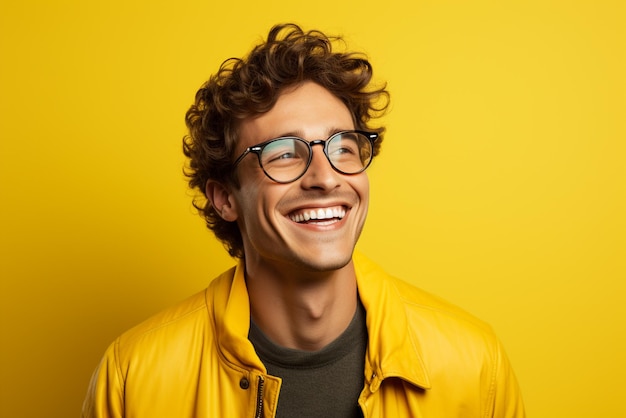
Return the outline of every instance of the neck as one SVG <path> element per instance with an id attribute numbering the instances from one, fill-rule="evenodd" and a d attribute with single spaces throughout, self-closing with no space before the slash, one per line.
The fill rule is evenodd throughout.
<path id="1" fill-rule="evenodd" d="M 286 269 L 267 271 L 246 263 L 246 280 L 250 299 L 251 315 L 256 324 L 273 342 L 284 347 L 312 351 L 317 351 L 336 339 L 346 329 L 353 317 L 357 304 L 357 290 L 355 273 L 352 262 L 340 269 L 327 272 L 305 272 Z"/>

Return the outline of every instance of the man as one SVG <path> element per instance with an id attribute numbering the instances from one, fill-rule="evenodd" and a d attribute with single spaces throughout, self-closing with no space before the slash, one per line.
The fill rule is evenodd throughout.
<path id="1" fill-rule="evenodd" d="M 228 60 L 200 90 L 186 118 L 190 133 L 184 142 L 190 186 L 201 190 L 205 199 L 196 202 L 208 225 L 240 263 L 211 282 L 207 290 L 127 331 L 110 346 L 92 381 L 83 409 L 83 417 L 459 417 L 524 417 L 523 407 L 515 378 L 500 344 L 488 326 L 459 309 L 390 276 L 362 256 L 352 254 L 366 218 L 369 195 L 368 178 L 365 171 L 380 148 L 384 128 L 372 129 L 368 123 L 386 109 L 387 90 L 371 86 L 372 71 L 367 59 L 356 54 L 335 52 L 331 40 L 318 31 L 304 32 L 295 24 L 273 27 L 266 42 L 256 47 L 245 60 Z"/>

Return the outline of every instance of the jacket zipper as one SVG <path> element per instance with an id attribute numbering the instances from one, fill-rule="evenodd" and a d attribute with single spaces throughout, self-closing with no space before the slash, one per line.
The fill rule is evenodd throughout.
<path id="1" fill-rule="evenodd" d="M 256 409 L 255 418 L 262 418 L 263 416 L 263 402 L 264 384 L 264 380 L 263 376 L 258 376 L 258 385 L 257 394 Z"/>

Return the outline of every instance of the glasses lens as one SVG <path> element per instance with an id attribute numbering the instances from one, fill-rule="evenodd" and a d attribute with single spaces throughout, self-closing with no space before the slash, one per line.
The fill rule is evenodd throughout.
<path id="1" fill-rule="evenodd" d="M 355 174 L 364 170 L 371 162 L 373 152 L 370 140 L 364 135 L 357 132 L 344 132 L 333 136 L 329 141 L 327 147 L 328 156 L 330 161 L 336 169 L 346 174 Z"/>
<path id="2" fill-rule="evenodd" d="M 307 166 L 309 158 L 309 149 L 306 143 L 296 138 L 280 138 L 269 143 L 264 147 L 260 157 L 261 166 L 268 176 L 278 182 L 289 182 L 300 176 L 305 170 Z"/>

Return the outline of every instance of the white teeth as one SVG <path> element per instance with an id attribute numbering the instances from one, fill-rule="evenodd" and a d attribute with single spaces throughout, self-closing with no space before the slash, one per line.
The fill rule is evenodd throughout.
<path id="1" fill-rule="evenodd" d="M 333 207 L 335 208 L 318 209 L 314 209 L 305 211 L 295 214 L 290 215 L 290 219 L 295 222 L 305 222 L 311 220 L 323 220 L 328 219 L 328 220 L 337 218 L 342 219 L 345 215 L 345 209 L 341 207 Z"/>

